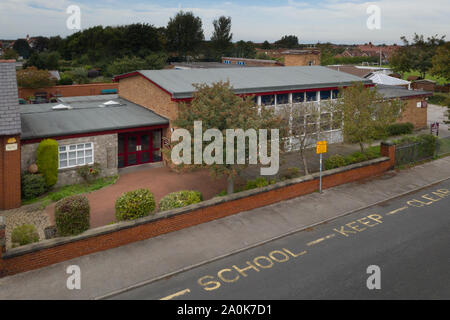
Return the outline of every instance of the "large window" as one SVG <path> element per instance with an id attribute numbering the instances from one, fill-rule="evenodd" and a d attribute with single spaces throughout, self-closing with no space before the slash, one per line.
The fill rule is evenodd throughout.
<path id="1" fill-rule="evenodd" d="M 261 104 L 265 106 L 275 105 L 275 95 L 262 95 L 261 98 Z"/>
<path id="2" fill-rule="evenodd" d="M 297 93 L 293 93 L 292 100 L 293 98 L 293 103 L 299 103 L 304 102 L 304 98 L 305 94 L 304 92 L 301 92 Z"/>
<path id="3" fill-rule="evenodd" d="M 280 104 L 288 104 L 289 102 L 289 94 L 278 94 L 277 97 L 277 102 L 278 106 Z"/>
<path id="4" fill-rule="evenodd" d="M 323 90 L 325 91 L 320 91 L 320 100 L 327 100 L 331 98 L 331 91 L 329 90 Z"/>
<path id="5" fill-rule="evenodd" d="M 313 91 L 309 91 L 307 92 L 306 93 L 306 100 L 309 101 L 317 101 L 317 92 Z"/>
<path id="6" fill-rule="evenodd" d="M 59 169 L 69 168 L 74 167 L 81 166 L 94 163 L 94 157 L 93 142 L 87 143 L 73 144 L 71 145 L 59 146 Z"/>

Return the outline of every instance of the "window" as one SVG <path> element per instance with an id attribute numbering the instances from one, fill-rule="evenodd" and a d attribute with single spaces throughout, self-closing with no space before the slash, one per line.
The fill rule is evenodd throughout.
<path id="1" fill-rule="evenodd" d="M 93 143 L 89 142 L 90 143 L 84 143 L 62 146 L 59 147 L 59 169 L 75 167 L 94 163 L 94 156 Z"/>
<path id="2" fill-rule="evenodd" d="M 264 105 L 274 105 L 275 103 L 275 95 L 262 95 L 261 98 L 261 104 Z"/>
<path id="3" fill-rule="evenodd" d="M 331 98 L 331 92 L 330 90 L 326 90 L 324 91 L 320 91 L 320 99 L 323 100 L 327 100 Z"/>
<path id="4" fill-rule="evenodd" d="M 317 101 L 317 95 L 315 91 L 309 91 L 307 92 L 306 93 L 306 100 L 309 101 Z"/>
<path id="5" fill-rule="evenodd" d="M 330 131 L 332 127 L 331 118 L 331 113 L 322 113 L 320 118 L 321 130 L 322 131 Z"/>
<path id="6" fill-rule="evenodd" d="M 237 64 L 240 65 L 245 65 L 245 62 L 243 61 L 238 61 Z"/>
<path id="7" fill-rule="evenodd" d="M 231 64 L 231 61 L 229 60 L 224 60 L 224 64 Z"/>
<path id="8" fill-rule="evenodd" d="M 304 97 L 305 93 L 304 92 L 300 92 L 298 93 L 293 93 L 293 95 L 292 100 L 293 98 L 293 103 L 300 103 L 304 101 Z"/>
<path id="9" fill-rule="evenodd" d="M 337 99 L 339 94 L 339 90 L 332 90 L 332 99 Z"/>
<path id="10" fill-rule="evenodd" d="M 288 104 L 289 102 L 289 94 L 281 94 L 277 95 L 277 104 Z"/>

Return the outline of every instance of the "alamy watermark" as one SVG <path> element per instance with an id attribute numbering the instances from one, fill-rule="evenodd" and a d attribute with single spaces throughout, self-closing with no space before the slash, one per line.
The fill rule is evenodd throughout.
<path id="1" fill-rule="evenodd" d="M 279 172 L 279 129 L 270 129 L 270 156 L 268 145 L 268 135 L 269 131 L 265 129 L 256 130 L 252 129 L 245 130 L 241 129 L 227 129 L 225 134 L 226 140 L 225 146 L 226 154 L 225 164 L 231 165 L 236 164 L 240 165 L 251 164 L 261 164 L 269 167 L 262 167 L 260 170 L 261 175 L 273 175 Z M 171 155 L 172 162 L 177 165 L 184 164 L 205 164 L 209 165 L 216 164 L 224 164 L 224 137 L 221 131 L 217 129 L 207 129 L 203 134 L 202 121 L 194 121 L 194 148 L 193 153 L 194 159 L 192 159 L 192 138 L 189 131 L 181 128 L 174 130 L 171 137 L 171 142 L 178 142 L 182 137 L 182 141 L 177 144 L 172 148 Z M 210 142 L 204 149 L 203 142 Z M 246 150 L 248 150 L 248 159 L 246 156 Z M 246 144 L 248 139 L 248 149 Z"/>
<path id="2" fill-rule="evenodd" d="M 70 275 L 67 279 L 66 284 L 67 289 L 72 290 L 81 290 L 81 270 L 79 266 L 77 265 L 71 265 L 67 267 L 66 272 L 66 273 Z"/>
<path id="3" fill-rule="evenodd" d="M 375 289 L 380 290 L 381 288 L 381 270 L 379 266 L 375 265 L 369 265 L 366 271 L 368 275 L 369 273 L 370 275 L 366 281 L 366 285 L 369 290 L 373 290 Z"/>
<path id="4" fill-rule="evenodd" d="M 381 29 L 381 8 L 377 5 L 369 5 L 366 10 L 366 12 L 369 16 L 366 22 L 367 28 L 370 30 L 377 30 Z"/>
<path id="5" fill-rule="evenodd" d="M 71 5 L 66 9 L 66 13 L 70 15 L 67 19 L 66 21 L 66 25 L 69 30 L 81 30 L 81 10 L 79 6 L 75 5 Z"/>

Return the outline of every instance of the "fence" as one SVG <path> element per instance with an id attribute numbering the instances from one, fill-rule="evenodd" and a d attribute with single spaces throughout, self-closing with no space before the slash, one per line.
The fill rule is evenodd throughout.
<path id="1" fill-rule="evenodd" d="M 405 144 L 396 145 L 395 164 L 397 166 L 414 163 L 420 161 L 431 159 L 436 156 L 440 156 L 450 154 L 450 136 L 445 138 L 439 138 L 436 142 L 435 147 L 425 142 L 412 142 Z"/>

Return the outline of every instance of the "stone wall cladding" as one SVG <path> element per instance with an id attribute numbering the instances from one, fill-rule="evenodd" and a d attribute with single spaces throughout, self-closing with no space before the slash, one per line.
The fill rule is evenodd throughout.
<path id="1" fill-rule="evenodd" d="M 120 246 L 182 229 L 238 213 L 314 192 L 318 189 L 318 173 L 304 177 L 285 181 L 262 188 L 246 191 L 228 196 L 216 198 L 186 207 L 163 212 L 130 222 L 123 222 L 89 230 L 81 235 L 69 238 L 58 238 L 37 243 L 10 250 L 4 254 L 0 254 L 0 276 L 10 275 L 31 270 L 92 253 Z M 323 178 L 323 188 L 329 188 L 341 184 L 355 181 L 381 174 L 393 167 L 395 160 L 395 146 L 389 145 L 381 145 L 382 156 L 391 155 L 392 159 L 385 157 L 341 168 L 325 171 Z"/>
<path id="2" fill-rule="evenodd" d="M 57 140 L 60 146 L 73 144 L 90 142 L 94 143 L 94 162 L 101 165 L 101 177 L 116 175 L 118 172 L 117 156 L 118 146 L 118 139 L 117 134 L 109 134 L 107 135 L 103 135 Z M 21 160 L 21 171 L 26 172 L 30 164 L 36 163 L 36 151 L 39 143 L 35 143 L 31 144 L 26 144 L 22 145 Z M 58 174 L 58 180 L 56 187 L 84 182 L 77 172 L 77 168 L 61 169 Z"/>

